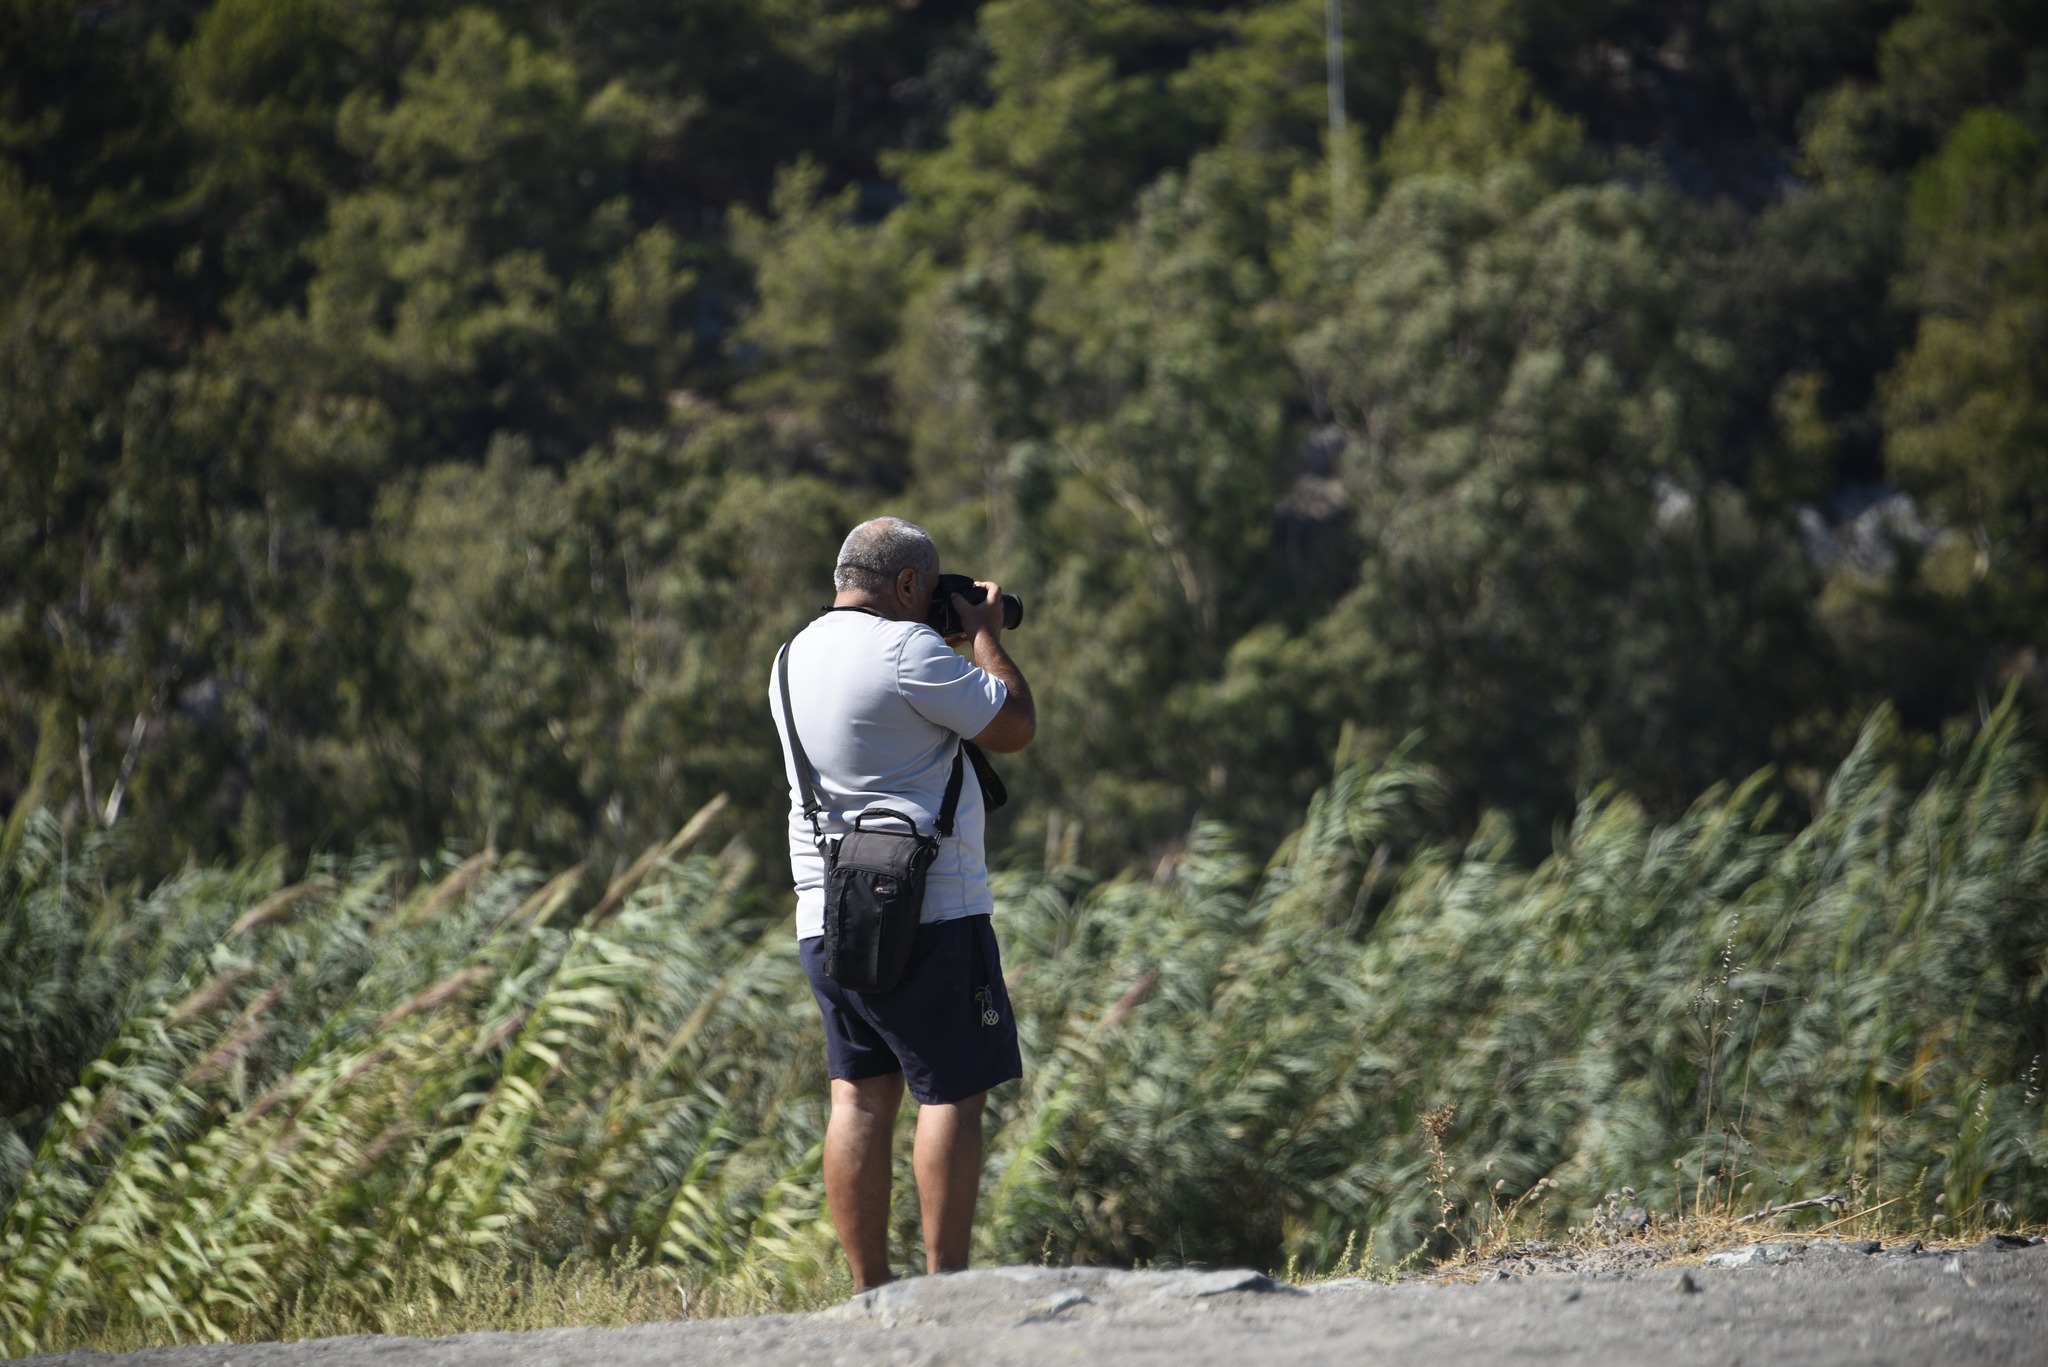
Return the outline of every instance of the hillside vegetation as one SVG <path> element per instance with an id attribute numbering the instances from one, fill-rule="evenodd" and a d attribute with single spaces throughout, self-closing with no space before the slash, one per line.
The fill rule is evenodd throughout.
<path id="1" fill-rule="evenodd" d="M 1912 752 L 2013 683 L 2038 707 L 2048 570 L 2041 478 L 2048 421 L 2048 12 L 2023 0 L 1455 0 L 1429 7 L 1341 4 L 1344 127 L 1330 133 L 1324 1 L 614 0 L 570 6 L 314 0 L 0 3 L 0 809 L 28 798 L 127 837 L 156 873 L 199 859 L 486 843 L 615 868 L 720 791 L 759 854 L 774 850 L 783 796 L 760 693 L 771 651 L 825 599 L 833 549 L 853 520 L 888 509 L 932 526 L 951 567 L 1002 578 L 1031 611 L 1014 644 L 1045 709 L 998 840 L 1020 858 L 1074 832 L 1093 867 L 1152 861 L 1198 817 L 1273 841 L 1345 754 L 1372 759 L 1417 728 L 1463 830 L 1500 811 L 1526 858 L 1603 781 L 1670 818 L 1709 786 L 1776 764 L 1802 817 L 1875 705 L 1893 704 Z"/>

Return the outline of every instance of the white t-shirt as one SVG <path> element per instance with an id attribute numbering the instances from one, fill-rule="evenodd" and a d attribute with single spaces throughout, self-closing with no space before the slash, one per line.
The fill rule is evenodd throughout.
<path id="1" fill-rule="evenodd" d="M 847 833 L 855 816 L 873 806 L 900 810 L 917 820 L 921 831 L 932 835 L 960 737 L 976 736 L 996 717 L 1008 694 L 1005 684 L 955 653 L 934 630 L 923 624 L 887 620 L 859 610 L 826 612 L 794 639 L 789 660 L 790 709 L 810 763 L 827 839 Z M 993 912 L 984 851 L 985 814 L 978 782 L 966 765 L 953 835 L 945 838 L 927 875 L 921 920 L 928 923 Z M 823 860 L 806 817 L 784 721 L 776 670 L 770 666 L 769 703 L 782 744 L 791 800 L 789 851 L 797 899 L 798 939 L 823 934 Z M 877 829 L 900 829 L 900 823 L 884 822 Z"/>

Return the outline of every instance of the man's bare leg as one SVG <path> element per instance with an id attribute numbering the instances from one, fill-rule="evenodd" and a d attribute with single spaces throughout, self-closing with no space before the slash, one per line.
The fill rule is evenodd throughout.
<path id="1" fill-rule="evenodd" d="M 856 1291 L 879 1286 L 892 1280 L 887 1253 L 893 1130 L 905 1083 L 900 1072 L 854 1081 L 831 1079 L 831 1109 L 824 1143 L 823 1168 L 828 1204 L 835 1228 L 850 1263 Z"/>
<path id="2" fill-rule="evenodd" d="M 986 1092 L 956 1103 L 921 1106 L 918 1117 L 913 1158 L 929 1273 L 940 1273 L 966 1269 L 983 1158 L 982 1119 Z"/>

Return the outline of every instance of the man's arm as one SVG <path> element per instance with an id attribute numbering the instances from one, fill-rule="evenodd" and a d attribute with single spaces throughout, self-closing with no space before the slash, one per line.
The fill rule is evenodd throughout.
<path id="1" fill-rule="evenodd" d="M 995 718 L 971 740 L 984 749 L 1004 754 L 1019 752 L 1034 740 L 1036 725 L 1035 705 L 1026 679 L 1001 644 L 1003 616 L 999 585 L 982 581 L 983 601 L 973 605 L 957 594 L 953 600 L 965 634 L 972 642 L 974 664 L 1006 685 L 1007 696 Z"/>

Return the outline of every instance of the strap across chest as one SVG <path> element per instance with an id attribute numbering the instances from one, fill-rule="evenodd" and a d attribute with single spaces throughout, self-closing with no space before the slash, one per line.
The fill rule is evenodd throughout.
<path id="1" fill-rule="evenodd" d="M 823 848 L 825 838 L 821 818 L 823 808 L 813 776 L 813 768 L 804 748 L 794 720 L 789 688 L 789 659 L 796 639 L 794 635 L 780 650 L 777 663 L 780 702 L 805 814 L 813 829 L 815 841 Z M 945 793 L 935 821 L 936 832 L 942 838 L 952 836 L 963 782 L 963 759 L 968 742 L 962 739 L 956 747 Z"/>

